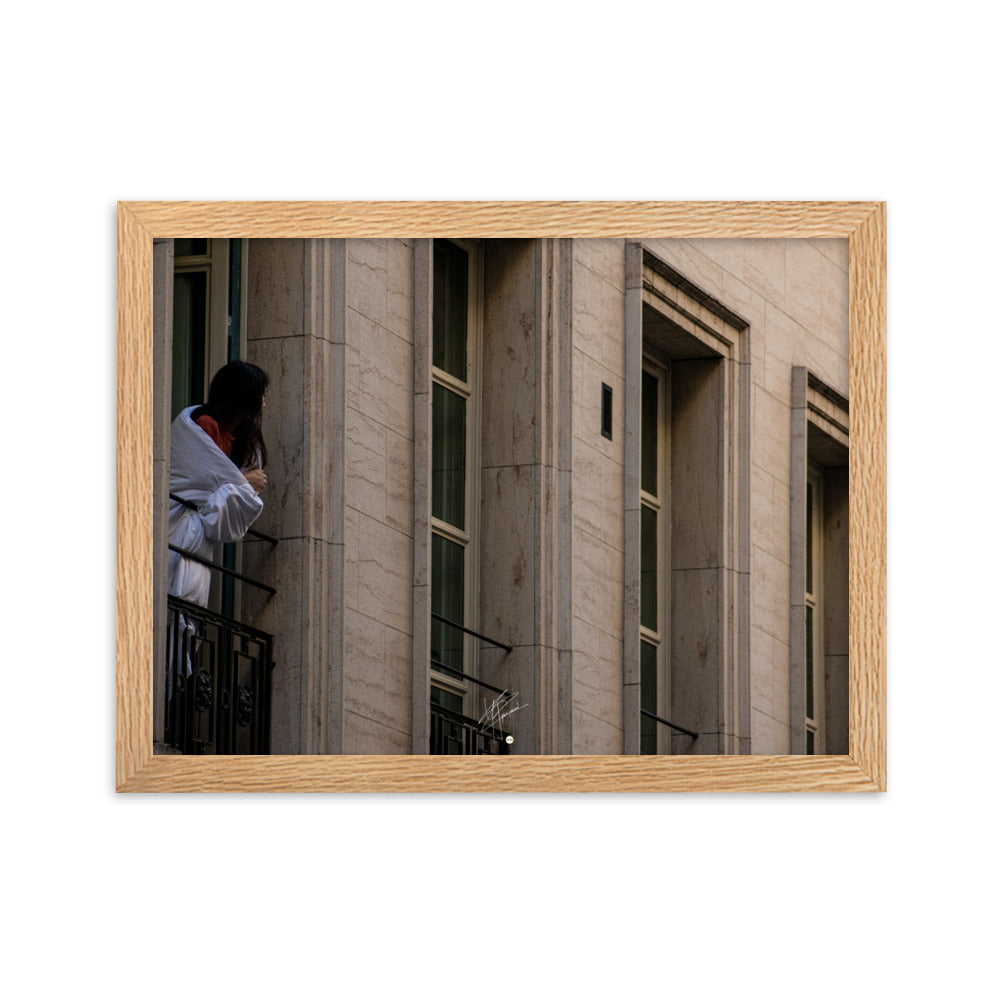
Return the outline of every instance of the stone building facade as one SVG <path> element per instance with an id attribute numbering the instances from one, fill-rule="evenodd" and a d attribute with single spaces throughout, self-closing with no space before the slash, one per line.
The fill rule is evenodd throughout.
<path id="1" fill-rule="evenodd" d="M 848 258 L 846 240 L 273 240 L 158 241 L 155 246 L 156 384 L 159 390 L 155 453 L 158 550 L 165 552 L 170 419 L 227 357 L 245 356 L 271 375 L 264 429 L 271 457 L 260 530 L 273 540 L 247 539 L 226 557 L 245 578 L 266 582 L 269 592 L 237 580 L 228 595 L 228 613 L 274 636 L 269 750 L 291 754 L 477 752 L 586 754 L 847 753 L 847 640 Z M 157 571 L 157 662 L 167 661 L 168 630 L 163 572 Z M 159 683 L 157 717 L 162 720 L 166 683 Z"/>

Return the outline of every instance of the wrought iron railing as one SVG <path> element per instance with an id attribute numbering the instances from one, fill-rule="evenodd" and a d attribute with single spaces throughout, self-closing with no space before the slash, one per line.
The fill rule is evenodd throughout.
<path id="1" fill-rule="evenodd" d="M 649 711 L 642 709 L 640 714 L 658 723 L 669 727 L 675 730 L 685 734 L 693 738 L 697 738 L 700 734 L 673 723 Z"/>
<path id="2" fill-rule="evenodd" d="M 268 754 L 270 749 L 270 715 L 273 636 L 232 618 L 168 594 L 165 742 L 185 754 Z M 225 563 L 218 563 L 170 544 L 169 549 L 222 575 L 224 586 L 223 612 L 232 609 L 232 585 L 238 580 L 273 596 L 276 589 L 233 569 L 233 545 L 224 546 Z M 276 546 L 278 539 L 251 528 L 246 533 Z M 170 500 L 197 511 L 198 505 L 170 492 Z"/>
<path id="3" fill-rule="evenodd" d="M 645 709 L 640 709 L 642 720 L 640 739 L 640 753 L 655 754 L 657 742 L 656 737 L 656 725 L 662 725 L 695 739 L 699 737 L 698 733 L 669 721 Z M 649 725 L 645 724 L 646 719 L 651 720 Z"/>
<path id="4" fill-rule="evenodd" d="M 278 539 L 265 533 L 259 531 L 253 528 L 248 528 L 246 534 L 268 542 L 272 545 L 278 545 Z M 199 510 L 198 505 L 175 494 L 169 492 L 169 498 L 174 501 L 185 507 L 196 511 Z"/>
<path id="5" fill-rule="evenodd" d="M 431 715 L 430 754 L 495 755 L 509 753 L 514 740 L 512 735 L 485 721 L 470 718 L 431 702 Z M 447 664 L 432 654 L 431 665 L 434 670 L 493 692 L 505 701 L 514 697 L 510 692 Z M 512 651 L 512 647 L 449 619 L 433 611 L 430 617 L 444 627 L 472 637 L 503 650 L 507 655 Z"/>
<path id="6" fill-rule="evenodd" d="M 476 720 L 451 711 L 433 702 L 430 707 L 431 719 L 430 754 L 472 755 L 507 755 L 514 737 L 496 727 L 482 724 Z"/>
<path id="7" fill-rule="evenodd" d="M 184 557 L 207 567 L 211 570 L 221 573 L 229 581 L 241 581 L 265 592 L 271 597 L 276 593 L 275 588 L 236 571 L 229 565 L 218 563 L 194 553 L 189 552 L 170 543 L 168 548 Z M 267 542 L 272 546 L 278 545 L 278 539 L 249 527 L 246 534 Z M 192 510 L 199 510 L 198 506 L 192 502 L 170 492 L 170 499 Z"/>
<path id="8" fill-rule="evenodd" d="M 481 640 L 491 645 L 502 649 L 508 654 L 512 651 L 512 647 L 495 639 L 488 637 L 457 622 L 451 620 L 433 611 L 431 615 L 432 620 L 438 621 L 447 627 Z"/>
<path id="9" fill-rule="evenodd" d="M 272 635 L 173 596 L 168 596 L 165 740 L 168 745 L 186 754 L 267 754 L 270 750 Z"/>

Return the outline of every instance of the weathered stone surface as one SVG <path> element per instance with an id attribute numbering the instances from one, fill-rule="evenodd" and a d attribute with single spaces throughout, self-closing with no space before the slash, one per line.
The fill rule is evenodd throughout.
<path id="1" fill-rule="evenodd" d="M 350 310 L 356 311 L 366 317 L 379 327 L 386 328 L 388 324 L 388 240 L 347 240 L 347 304 Z"/>
<path id="2" fill-rule="evenodd" d="M 410 743 L 408 734 L 380 723 L 366 716 L 353 712 L 345 712 L 344 723 L 344 737 L 345 753 L 356 754 L 405 754 L 410 752 Z"/>
<path id="3" fill-rule="evenodd" d="M 348 396 L 349 405 L 354 405 L 358 411 L 405 436 L 412 437 L 412 376 L 413 358 L 412 345 L 359 313 L 349 312 L 347 330 L 348 344 L 357 351 L 357 390 Z"/>
<path id="4" fill-rule="evenodd" d="M 786 288 L 786 240 L 753 239 L 744 241 L 744 281 L 776 308 L 784 309 Z"/>
<path id="5" fill-rule="evenodd" d="M 415 288 L 414 261 L 427 247 L 413 240 L 289 241 L 254 241 L 248 259 L 249 355 L 273 377 L 264 425 L 272 455 L 262 528 L 282 538 L 280 554 L 248 548 L 246 558 L 281 583 L 282 599 L 258 613 L 273 626 L 283 671 L 275 704 L 276 748 L 313 745 L 326 738 L 311 717 L 331 710 L 334 673 L 343 685 L 341 736 L 347 752 L 411 752 L 421 682 L 414 671 L 414 602 L 426 618 L 427 566 L 413 567 L 431 498 L 413 463 L 426 461 L 429 426 L 421 399 L 429 319 L 415 315 L 418 293 L 427 313 L 427 274 Z M 484 649 L 479 667 L 531 703 L 516 720 L 519 752 L 539 744 L 557 701 L 572 724 L 573 753 L 620 753 L 637 701 L 634 634 L 623 634 L 638 597 L 633 565 L 626 580 L 627 525 L 638 509 L 636 470 L 626 468 L 627 413 L 637 413 L 636 373 L 626 373 L 626 329 L 641 330 L 626 299 L 625 241 L 577 240 L 548 249 L 538 240 L 484 242 L 482 381 L 479 626 L 517 648 L 506 658 Z M 844 395 L 848 390 L 847 241 L 651 240 L 644 244 L 690 283 L 750 325 L 732 332 L 732 352 L 713 360 L 673 359 L 673 416 L 670 575 L 673 672 L 682 683 L 674 684 L 674 706 L 683 723 L 708 726 L 701 748 L 732 745 L 758 753 L 787 753 L 802 684 L 789 673 L 790 650 L 803 640 L 791 604 L 792 549 L 803 544 L 801 525 L 791 523 L 792 456 L 804 450 L 792 427 L 791 367 L 803 366 Z M 745 657 L 739 692 L 727 693 L 719 679 L 733 655 Z M 612 440 L 600 435 L 601 383 L 613 389 Z M 839 671 L 846 632 L 830 628 L 828 657 Z M 314 271 L 331 263 L 342 270 L 326 292 Z M 701 298 L 691 310 L 695 319 L 718 321 Z M 639 350 L 630 338 L 629 366 L 638 366 Z M 557 679 L 544 672 L 558 661 Z"/>
<path id="6" fill-rule="evenodd" d="M 536 479 L 532 465 L 483 469 L 482 479 L 482 508 L 481 543 L 487 559 L 480 581 L 480 621 L 484 633 L 515 646 L 531 644 L 534 640 L 536 615 L 535 592 L 536 557 L 533 526 L 537 514 Z"/>
<path id="7" fill-rule="evenodd" d="M 752 754 L 773 754 L 782 755 L 790 753 L 789 744 L 789 732 L 787 724 L 769 715 L 755 707 L 752 712 L 751 723 L 751 738 Z"/>
<path id="8" fill-rule="evenodd" d="M 829 262 L 815 247 L 805 240 L 788 240 L 786 244 L 786 290 L 785 307 L 790 317 L 813 336 L 818 336 L 821 325 L 824 278 Z"/>
<path id="9" fill-rule="evenodd" d="M 751 550 L 751 626 L 759 628 L 781 642 L 788 642 L 789 586 L 789 565 L 754 544 Z"/>
<path id="10" fill-rule="evenodd" d="M 409 537 L 386 524 L 364 513 L 358 512 L 355 523 L 358 533 L 357 567 L 358 593 L 356 609 L 374 619 L 406 633 L 410 633 L 412 617 L 412 557 Z"/>

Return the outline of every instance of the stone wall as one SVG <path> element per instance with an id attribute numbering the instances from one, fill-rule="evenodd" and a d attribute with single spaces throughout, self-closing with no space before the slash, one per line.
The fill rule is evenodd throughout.
<path id="1" fill-rule="evenodd" d="M 623 745 L 623 712 L 624 476 L 625 421 L 624 417 L 625 261 L 623 240 L 578 240 L 573 242 L 573 335 L 572 546 L 573 752 L 587 754 L 621 754 Z M 612 387 L 612 439 L 601 435 L 600 395 L 602 383 Z"/>
<path id="2" fill-rule="evenodd" d="M 745 320 L 749 345 L 744 359 L 750 364 L 749 469 L 749 678 L 739 678 L 749 695 L 749 747 L 752 753 L 788 753 L 788 717 L 791 368 L 800 364 L 842 394 L 848 395 L 848 261 L 846 240 L 650 240 L 643 244 L 702 291 Z M 577 753 L 620 753 L 623 736 L 622 676 L 624 671 L 622 630 L 624 471 L 622 412 L 624 368 L 624 241 L 574 240 L 573 293 L 573 595 L 573 748 Z M 611 385 L 615 399 L 613 441 L 601 437 L 598 429 L 600 383 Z"/>
<path id="3" fill-rule="evenodd" d="M 351 240 L 347 242 L 346 395 L 344 454 L 344 486 L 346 552 L 344 598 L 344 753 L 406 753 L 410 751 L 413 546 L 413 276 L 412 242 L 399 240 Z"/>
<path id="4" fill-rule="evenodd" d="M 426 378 L 427 286 L 420 273 L 423 240 L 252 240 L 247 257 L 247 354 L 273 378 L 265 417 L 271 460 L 261 529 L 281 539 L 277 548 L 246 542 L 245 569 L 279 589 L 269 601 L 245 595 L 246 615 L 276 636 L 272 744 L 277 753 L 409 753 L 424 746 L 426 667 L 422 662 L 426 631 L 414 628 L 414 606 L 426 601 L 426 567 L 415 573 L 427 529 L 414 454 L 427 461 L 429 398 L 416 391 Z M 626 242 L 622 240 L 485 241 L 479 628 L 515 648 L 507 658 L 484 646 L 479 652 L 481 675 L 519 692 L 526 707 L 513 724 L 518 752 L 631 753 L 626 684 L 626 412 Z M 702 567 L 726 591 L 717 606 L 744 621 L 720 625 L 744 651 L 720 648 L 709 657 L 727 665 L 729 689 L 711 693 L 727 752 L 789 752 L 789 569 L 791 368 L 801 366 L 846 397 L 848 390 L 847 243 L 833 240 L 653 240 L 645 248 L 740 321 L 740 344 L 712 389 L 743 400 L 732 387 L 746 377 L 745 412 L 735 422 L 749 469 L 727 452 L 731 521 L 721 522 L 718 554 Z M 601 435 L 601 385 L 612 391 L 612 438 Z"/>

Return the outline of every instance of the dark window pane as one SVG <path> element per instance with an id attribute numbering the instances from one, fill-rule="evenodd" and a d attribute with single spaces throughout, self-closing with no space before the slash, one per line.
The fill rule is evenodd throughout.
<path id="1" fill-rule="evenodd" d="M 227 356 L 228 361 L 240 360 L 241 351 L 242 297 L 243 261 L 243 241 L 239 239 L 229 239 L 229 255 L 230 261 L 228 291 L 228 312 L 229 322 Z"/>
<path id="2" fill-rule="evenodd" d="M 807 605 L 806 610 L 806 714 L 809 719 L 814 718 L 814 671 L 815 667 L 814 658 L 813 623 L 814 610 L 812 606 Z"/>
<path id="3" fill-rule="evenodd" d="M 464 548 L 452 541 L 435 534 L 432 538 L 432 582 L 431 605 L 432 612 L 458 624 L 464 624 Z M 431 658 L 458 671 L 463 671 L 463 632 L 432 618 L 431 625 Z"/>
<path id="4" fill-rule="evenodd" d="M 641 642 L 640 679 L 640 705 L 643 710 L 658 714 L 657 649 L 651 643 Z M 655 754 L 657 750 L 657 729 L 658 723 L 646 716 L 640 715 L 640 752 L 644 754 Z"/>
<path id="5" fill-rule="evenodd" d="M 466 402 L 463 398 L 435 382 L 433 387 L 432 408 L 432 512 L 434 516 L 456 527 L 465 529 L 465 460 L 466 438 Z"/>
<path id="6" fill-rule="evenodd" d="M 657 470 L 658 448 L 658 394 L 659 380 L 647 370 L 642 372 L 641 424 L 641 489 L 651 495 L 658 497 L 659 491 Z"/>
<path id="7" fill-rule="evenodd" d="M 431 690 L 431 703 L 442 707 L 459 714 L 463 714 L 463 700 L 461 696 L 453 692 L 432 685 Z"/>
<path id="8" fill-rule="evenodd" d="M 208 252 L 207 239 L 175 239 L 174 244 L 174 249 L 175 257 L 196 256 L 205 256 Z"/>
<path id="9" fill-rule="evenodd" d="M 641 506 L 641 564 L 640 569 L 641 625 L 654 631 L 659 629 L 657 609 L 657 512 L 646 506 Z"/>
<path id="10" fill-rule="evenodd" d="M 207 323 L 207 271 L 175 273 L 174 280 L 172 366 L 172 418 L 187 406 L 204 402 L 205 386 L 205 366 Z"/>
<path id="11" fill-rule="evenodd" d="M 448 240 L 434 240 L 433 320 L 433 365 L 464 381 L 467 377 L 467 330 L 469 295 L 468 281 L 469 261 L 467 252 Z"/>
<path id="12" fill-rule="evenodd" d="M 813 488 L 812 483 L 807 481 L 806 502 L 806 587 L 807 593 L 814 593 L 813 584 Z"/>
<path id="13" fill-rule="evenodd" d="M 810 755 L 815 754 L 815 739 L 813 731 L 807 729 L 806 738 L 806 753 Z"/>

